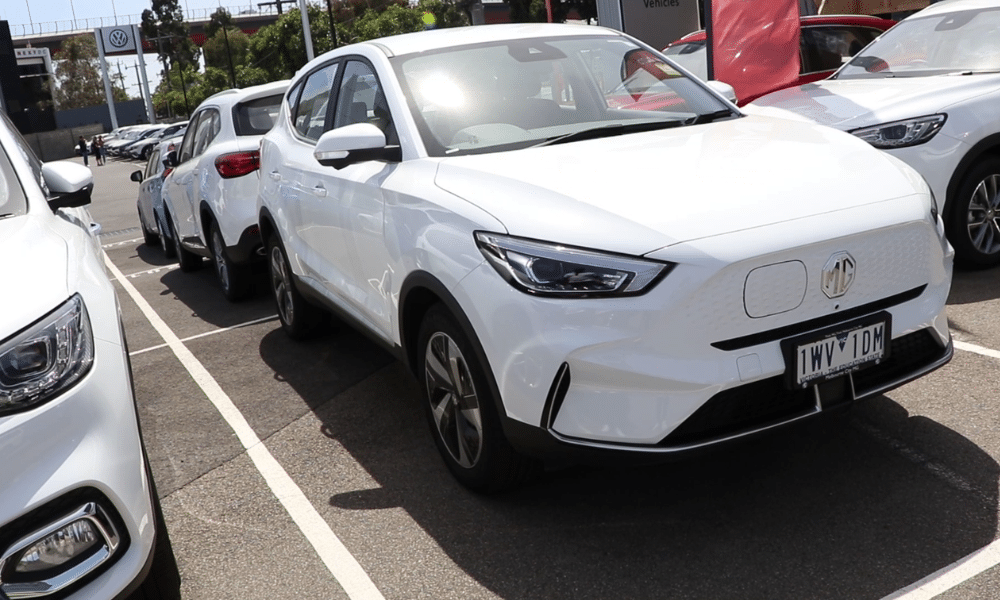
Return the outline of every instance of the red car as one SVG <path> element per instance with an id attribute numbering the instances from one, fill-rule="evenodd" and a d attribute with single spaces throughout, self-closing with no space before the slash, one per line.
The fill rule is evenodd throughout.
<path id="1" fill-rule="evenodd" d="M 850 15 L 816 15 L 801 17 L 800 58 L 800 75 L 798 80 L 784 87 L 800 85 L 826 78 L 884 31 L 895 25 L 895 21 L 868 16 Z M 706 33 L 702 30 L 687 35 L 664 48 L 663 52 L 680 65 L 703 79 L 707 78 L 706 53 Z M 740 99 L 739 104 L 744 105 L 763 95 L 783 88 L 777 88 L 754 96 Z"/>

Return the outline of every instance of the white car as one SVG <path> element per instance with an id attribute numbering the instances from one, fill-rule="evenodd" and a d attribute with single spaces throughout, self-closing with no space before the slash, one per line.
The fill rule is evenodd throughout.
<path id="1" fill-rule="evenodd" d="M 959 261 L 979 265 L 1000 265 L 1000 109 L 1000 7 L 995 0 L 954 0 L 933 5 L 903 20 L 871 44 L 827 80 L 779 91 L 752 102 L 750 111 L 773 115 L 784 109 L 850 133 L 908 163 L 926 179 L 940 204 L 947 234 Z"/>
<path id="2" fill-rule="evenodd" d="M 158 501 L 150 475 L 139 430 L 128 355 L 115 290 L 106 273 L 96 230 L 84 206 L 90 202 L 93 179 L 88 168 L 69 162 L 41 163 L 4 114 L 0 119 L 0 255 L 5 256 L 5 291 L 0 297 L 0 448 L 4 457 L 0 469 L 0 599 L 59 598 L 77 600 L 112 600 L 136 590 L 159 590 L 165 597 L 170 590 L 165 580 L 147 575 L 160 548 L 169 548 Z"/>
<path id="3" fill-rule="evenodd" d="M 203 257 L 211 257 L 225 297 L 232 301 L 243 299 L 251 292 L 251 265 L 263 261 L 263 248 L 257 227 L 256 210 L 260 138 L 272 127 L 283 94 L 287 88 L 287 80 L 241 89 L 232 89 L 213 95 L 201 103 L 192 116 L 180 147 L 167 155 L 168 166 L 173 169 L 163 182 L 162 193 L 167 238 L 173 242 L 181 271 L 191 271 L 199 268 Z"/>
<path id="4" fill-rule="evenodd" d="M 953 353 L 945 310 L 953 258 L 927 185 L 911 168 L 851 136 L 809 122 L 744 115 L 712 88 L 677 71 L 662 54 L 617 31 L 582 25 L 525 24 L 449 29 L 401 35 L 339 48 L 309 62 L 293 79 L 279 117 L 261 145 L 260 228 L 268 249 L 271 282 L 282 326 L 293 338 L 311 335 L 325 311 L 333 311 L 383 343 L 410 366 L 426 391 L 426 412 L 439 450 L 452 473 L 470 489 L 495 490 L 518 484 L 552 456 L 655 460 L 737 439 L 832 410 L 907 382 L 946 363 Z"/>
<path id="5" fill-rule="evenodd" d="M 153 246 L 159 244 L 167 258 L 176 256 L 176 251 L 173 240 L 160 232 L 166 229 L 162 224 L 166 222 L 161 192 L 163 181 L 172 170 L 165 164 L 166 156 L 181 143 L 181 135 L 156 142 L 148 158 L 145 169 L 133 171 L 130 176 L 131 181 L 139 183 L 137 210 L 145 245 Z"/>

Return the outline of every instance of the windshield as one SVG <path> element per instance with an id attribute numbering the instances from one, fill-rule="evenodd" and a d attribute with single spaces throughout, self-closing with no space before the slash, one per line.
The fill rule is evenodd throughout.
<path id="1" fill-rule="evenodd" d="M 450 48 L 440 51 L 398 56 L 392 61 L 428 152 L 433 156 L 449 156 L 523 148 L 548 141 L 586 139 L 579 132 L 599 130 L 599 135 L 614 135 L 631 131 L 689 125 L 711 119 L 732 117 L 738 114 L 696 82 L 677 71 L 656 52 L 619 37 L 583 36 L 515 40 Z"/>
<path id="2" fill-rule="evenodd" d="M 884 34 L 841 69 L 833 78 L 842 79 L 934 76 L 953 74 L 968 74 L 1000 71 L 1000 7 L 986 9 L 959 11 L 941 15 L 906 19 Z"/>

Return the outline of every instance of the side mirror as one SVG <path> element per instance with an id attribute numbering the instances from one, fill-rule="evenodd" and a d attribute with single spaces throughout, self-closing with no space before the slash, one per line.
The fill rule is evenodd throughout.
<path id="1" fill-rule="evenodd" d="M 130 180 L 132 181 L 141 183 L 143 180 L 143 170 L 137 170 L 132 172 L 130 176 Z"/>
<path id="2" fill-rule="evenodd" d="M 61 208 L 79 207 L 90 204 L 93 187 L 93 175 L 89 168 L 70 161 L 58 161 L 42 164 L 42 177 L 49 191 L 48 205 L 54 210 Z"/>
<path id="3" fill-rule="evenodd" d="M 401 160 L 399 147 L 387 147 L 385 134 L 377 126 L 367 123 L 357 123 L 328 131 L 320 137 L 314 150 L 314 156 L 321 165 L 341 169 L 352 164 L 376 160 Z"/>
<path id="4" fill-rule="evenodd" d="M 734 88 L 729 84 L 716 80 L 711 80 L 707 82 L 708 87 L 715 91 L 734 104 L 737 104 L 737 96 Z"/>

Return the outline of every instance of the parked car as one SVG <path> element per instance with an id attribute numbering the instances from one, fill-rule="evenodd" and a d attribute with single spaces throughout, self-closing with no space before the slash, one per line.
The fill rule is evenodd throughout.
<path id="1" fill-rule="evenodd" d="M 913 170 L 852 136 L 804 121 L 745 115 L 704 82 L 677 71 L 662 54 L 615 30 L 570 25 L 518 24 L 424 31 L 340 47 L 309 62 L 293 79 L 274 127 L 261 141 L 259 220 L 281 326 L 292 337 L 310 336 L 330 311 L 379 340 L 410 367 L 426 392 L 426 412 L 436 444 L 450 471 L 469 488 L 492 491 L 517 484 L 552 456 L 648 461 L 728 442 L 842 407 L 900 385 L 947 363 L 953 352 L 944 308 L 950 286 L 952 252 L 944 237 L 928 187 Z"/>
<path id="2" fill-rule="evenodd" d="M 129 360 L 115 290 L 106 273 L 97 232 L 85 207 L 90 201 L 94 178 L 85 166 L 65 161 L 41 163 L 4 113 L 0 118 L 0 250 L 6 258 L 4 280 L 8 293 L 0 294 L 0 444 L 5 458 L 0 465 L 0 598 L 31 599 L 112 600 L 134 591 L 166 595 L 179 584 L 174 563 L 173 581 L 160 578 L 172 572 L 153 563 L 172 558 L 159 504 L 140 436 Z"/>
<path id="3" fill-rule="evenodd" d="M 130 158 L 144 161 L 148 160 L 153 150 L 164 140 L 178 136 L 182 136 L 186 131 L 187 121 L 164 125 L 163 128 L 147 138 L 141 139 L 127 147 L 127 153 Z"/>
<path id="4" fill-rule="evenodd" d="M 121 148 L 139 139 L 140 135 L 150 127 L 149 125 L 135 125 L 120 134 L 117 138 L 109 140 L 105 140 L 105 151 L 110 156 L 119 156 Z"/>
<path id="5" fill-rule="evenodd" d="M 123 158 L 133 158 L 132 151 L 136 145 L 148 140 L 155 140 L 160 133 L 166 129 L 167 125 L 150 125 L 142 130 L 136 138 L 130 142 L 117 147 L 116 154 Z"/>
<path id="6" fill-rule="evenodd" d="M 278 112 L 282 96 L 287 88 L 287 80 L 257 86 L 220 92 L 203 101 L 193 114 L 181 145 L 167 156 L 168 166 L 174 169 L 164 181 L 162 190 L 168 238 L 173 240 L 181 271 L 189 271 L 200 268 L 202 257 L 211 257 L 224 294 L 231 302 L 244 298 L 251 292 L 251 265 L 263 261 L 263 250 L 256 219 L 256 199 L 259 176 L 259 145 L 261 137 L 270 129 Z"/>
<path id="7" fill-rule="evenodd" d="M 800 17 L 800 75 L 797 81 L 785 87 L 810 83 L 830 76 L 848 60 L 886 30 L 890 29 L 896 22 L 891 20 L 861 15 L 814 15 Z M 687 35 L 664 48 L 664 54 L 702 79 L 707 79 L 707 38 L 704 29 Z M 743 106 L 764 94 L 739 99 L 739 104 Z"/>
<path id="8" fill-rule="evenodd" d="M 137 210 L 145 245 L 160 245 L 168 258 L 175 256 L 175 247 L 171 238 L 161 234 L 166 228 L 162 225 L 165 221 L 161 192 L 163 181 L 172 169 L 166 166 L 166 155 L 180 145 L 181 136 L 176 136 L 159 142 L 150 155 L 145 169 L 131 172 L 130 179 L 140 184 L 137 201 Z"/>
<path id="9" fill-rule="evenodd" d="M 1000 103 L 1000 6 L 988 0 L 955 0 L 932 6 L 905 19 L 853 59 L 828 80 L 775 93 L 753 102 L 755 106 L 792 112 L 851 133 L 914 167 L 927 181 L 941 204 L 947 235 L 960 261 L 983 266 L 1000 264 L 1000 113 L 996 108 Z"/>

